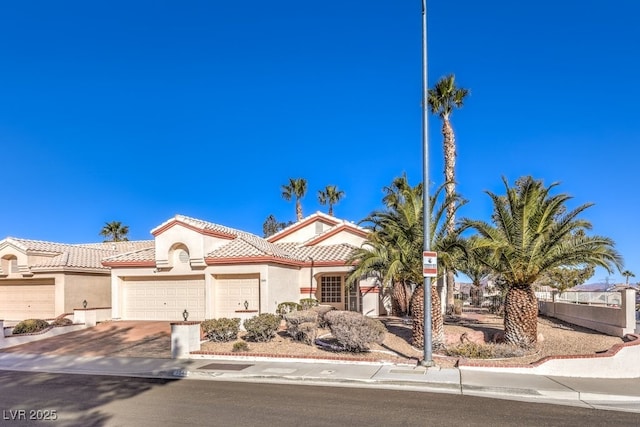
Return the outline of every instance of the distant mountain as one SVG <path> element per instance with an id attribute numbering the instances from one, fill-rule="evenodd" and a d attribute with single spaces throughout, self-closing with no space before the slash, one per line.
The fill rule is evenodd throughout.
<path id="1" fill-rule="evenodd" d="M 584 284 L 578 285 L 571 289 L 569 290 L 576 291 L 580 291 L 597 292 L 604 291 L 609 288 L 615 285 L 611 283 L 602 282 L 598 282 L 600 283 L 596 283 Z"/>

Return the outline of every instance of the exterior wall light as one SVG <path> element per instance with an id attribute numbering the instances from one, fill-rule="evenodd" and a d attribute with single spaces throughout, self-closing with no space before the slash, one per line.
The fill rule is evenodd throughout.
<path id="1" fill-rule="evenodd" d="M 86 309 L 88 304 L 86 299 L 82 301 L 83 308 L 85 308 Z"/>
<path id="2" fill-rule="evenodd" d="M 185 309 L 182 314 L 184 321 L 187 321 L 188 319 L 189 314 L 186 308 Z"/>

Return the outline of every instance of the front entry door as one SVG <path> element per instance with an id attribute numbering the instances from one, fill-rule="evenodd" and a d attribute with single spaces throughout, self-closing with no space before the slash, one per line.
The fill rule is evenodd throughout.
<path id="1" fill-rule="evenodd" d="M 359 312 L 361 311 L 360 306 L 360 290 L 358 284 L 353 284 L 348 287 L 347 296 L 347 303 L 348 311 L 352 311 Z"/>

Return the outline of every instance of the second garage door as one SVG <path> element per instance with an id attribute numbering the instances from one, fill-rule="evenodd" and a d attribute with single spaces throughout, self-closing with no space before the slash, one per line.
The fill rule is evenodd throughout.
<path id="1" fill-rule="evenodd" d="M 229 318 L 239 317 L 237 311 L 242 310 L 252 310 L 259 311 L 260 298 L 259 297 L 259 277 L 227 276 L 221 276 L 216 278 L 215 283 L 216 293 L 216 317 L 220 318 L 224 317 Z"/>
<path id="2" fill-rule="evenodd" d="M 123 319 L 130 320 L 159 320 L 178 321 L 183 320 L 183 312 L 186 308 L 189 314 L 188 320 L 204 320 L 205 314 L 205 291 L 204 278 L 194 279 L 183 279 L 179 278 L 162 280 L 152 279 L 144 280 L 136 279 L 125 279 L 123 283 Z"/>
<path id="3" fill-rule="evenodd" d="M 21 320 L 33 318 L 42 319 L 50 319 L 55 317 L 55 285 L 51 284 L 18 284 L 14 285 L 4 285 L 0 286 L 0 318 L 6 320 Z"/>

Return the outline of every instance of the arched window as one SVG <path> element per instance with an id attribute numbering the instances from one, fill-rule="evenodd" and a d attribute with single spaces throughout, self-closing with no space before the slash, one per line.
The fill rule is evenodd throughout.
<path id="1" fill-rule="evenodd" d="M 172 249 L 171 257 L 172 265 L 179 268 L 181 267 L 185 267 L 189 266 L 190 260 L 190 256 L 188 248 L 182 244 L 176 244 Z"/>

